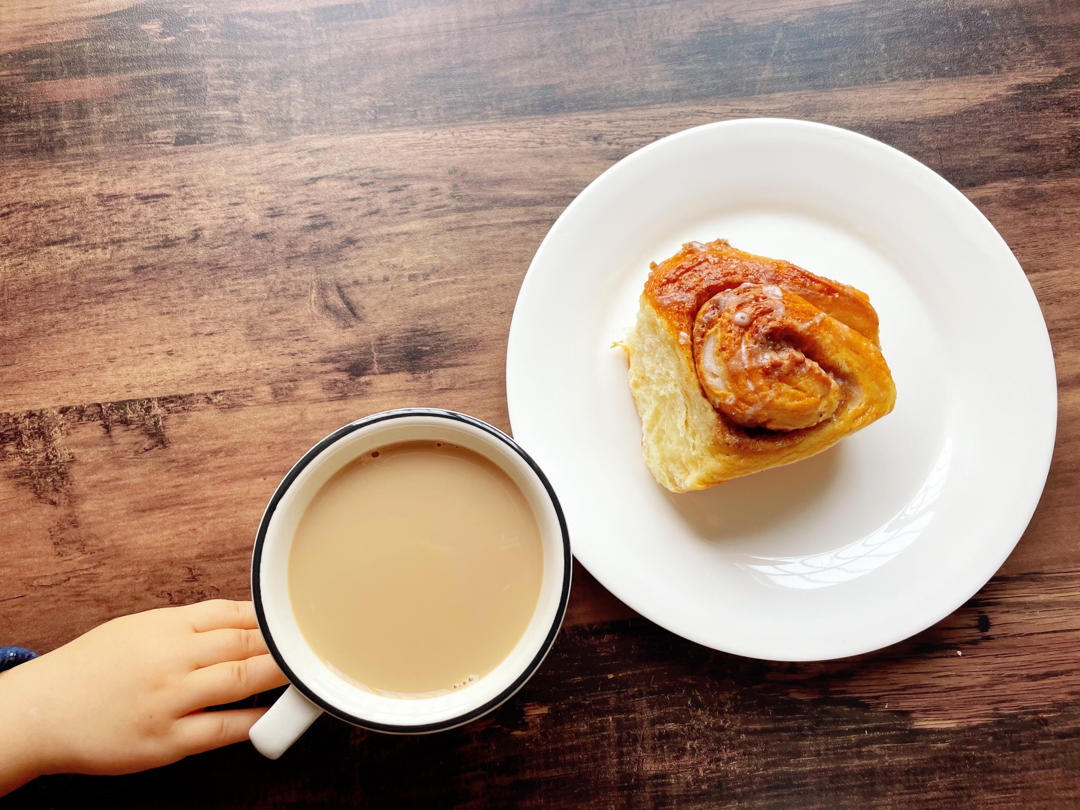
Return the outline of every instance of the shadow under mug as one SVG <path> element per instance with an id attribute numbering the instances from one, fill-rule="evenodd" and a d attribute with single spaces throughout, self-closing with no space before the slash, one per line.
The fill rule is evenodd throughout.
<path id="1" fill-rule="evenodd" d="M 480 420 L 452 411 L 429 409 L 401 409 L 374 414 L 341 427 L 316 444 L 292 467 L 274 493 L 261 520 L 253 552 L 252 593 L 260 628 L 271 653 L 291 684 L 250 731 L 250 739 L 262 754 L 275 760 L 324 712 L 352 724 L 380 732 L 407 734 L 427 733 L 456 727 L 488 713 L 512 696 L 538 668 L 554 641 L 564 615 L 570 586 L 571 554 L 565 519 L 554 491 L 536 463 L 507 435 Z M 521 638 L 496 668 L 463 689 L 429 697 L 407 698 L 374 693 L 338 674 L 318 657 L 304 639 L 292 610 L 287 580 L 289 553 L 298 522 L 317 491 L 341 468 L 369 451 L 399 442 L 419 440 L 446 441 L 476 452 L 499 466 L 522 491 L 539 527 L 542 544 L 542 577 L 537 606 Z"/>

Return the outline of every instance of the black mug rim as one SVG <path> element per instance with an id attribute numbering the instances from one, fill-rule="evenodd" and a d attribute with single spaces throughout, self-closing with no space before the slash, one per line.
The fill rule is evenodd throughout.
<path id="1" fill-rule="evenodd" d="M 538 668 L 548 653 L 562 624 L 568 600 L 571 578 L 572 558 L 566 521 L 561 505 L 548 479 L 530 455 L 509 436 L 486 422 L 456 411 L 430 408 L 403 408 L 376 413 L 354 421 L 335 430 L 316 443 L 293 465 L 274 491 L 260 522 L 253 551 L 251 577 L 252 596 L 259 625 L 270 653 L 291 684 L 309 700 L 330 715 L 356 726 L 379 732 L 403 734 L 423 734 L 449 729 L 472 721 L 492 711 L 516 693 Z M 544 488 L 557 516 L 563 548 L 563 565 L 561 589 L 558 607 L 544 640 L 535 656 L 516 678 L 496 696 L 478 707 L 439 722 L 416 725 L 378 723 L 349 713 L 323 699 L 292 670 L 274 639 L 269 627 L 263 607 L 260 580 L 262 553 L 269 525 L 279 502 L 302 471 L 325 450 L 356 430 L 378 423 L 413 416 L 426 416 L 464 423 L 485 432 L 510 448 L 528 465 Z"/>

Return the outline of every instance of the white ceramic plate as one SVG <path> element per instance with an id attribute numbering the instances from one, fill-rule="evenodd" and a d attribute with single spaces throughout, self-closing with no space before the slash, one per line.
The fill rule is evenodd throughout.
<path id="1" fill-rule="evenodd" d="M 1048 472 L 1056 425 L 1056 380 L 1048 334 L 1032 289 L 1003 239 L 964 196 L 923 164 L 877 141 L 839 128 L 793 120 L 749 119 L 707 125 L 677 133 L 629 155 L 590 184 L 557 220 L 535 255 L 519 294 L 507 348 L 507 394 L 514 435 L 546 471 L 564 505 L 575 556 L 599 581 L 635 610 L 679 635 L 719 650 L 765 659 L 812 660 L 854 655 L 897 642 L 937 622 L 973 595 L 997 570 L 1020 538 L 1036 506 Z M 684 241 L 722 238 L 747 251 L 785 259 L 866 291 L 880 316 L 882 349 L 895 377 L 898 397 L 894 413 L 816 457 L 695 493 L 671 495 L 653 481 L 640 454 L 640 426 L 627 386 L 625 356 L 613 346 L 633 324 L 650 261 L 670 257 Z"/>

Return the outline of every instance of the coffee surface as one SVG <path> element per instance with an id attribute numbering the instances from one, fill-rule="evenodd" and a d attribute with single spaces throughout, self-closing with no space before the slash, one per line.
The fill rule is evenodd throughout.
<path id="1" fill-rule="evenodd" d="M 493 670 L 517 643 L 529 623 L 538 600 L 542 571 L 541 539 L 534 516 L 523 494 L 504 471 L 478 454 L 447 442 L 404 442 L 370 452 L 338 471 L 316 494 L 297 525 L 288 566 L 289 594 L 299 627 L 315 653 L 340 674 L 378 693 L 421 697 L 460 688 Z"/>

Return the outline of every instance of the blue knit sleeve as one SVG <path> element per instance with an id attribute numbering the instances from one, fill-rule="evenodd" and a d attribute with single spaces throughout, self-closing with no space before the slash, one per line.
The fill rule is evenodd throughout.
<path id="1" fill-rule="evenodd" d="M 14 646 L 0 646 L 0 672 L 11 668 L 37 657 L 37 654 L 27 649 Z"/>

